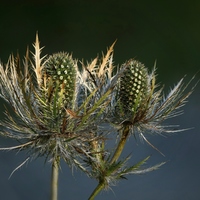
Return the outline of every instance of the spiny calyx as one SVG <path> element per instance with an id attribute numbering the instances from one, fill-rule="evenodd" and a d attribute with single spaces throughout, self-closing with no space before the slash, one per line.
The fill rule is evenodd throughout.
<path id="1" fill-rule="evenodd" d="M 148 72 L 146 67 L 141 63 L 140 62 L 133 59 L 130 59 L 130 60 L 123 64 L 123 66 L 127 68 L 126 69 L 123 75 L 120 79 L 120 89 L 119 93 L 120 99 L 120 103 L 125 112 L 126 111 L 136 112 L 138 108 L 143 106 L 146 100 L 147 95 L 148 91 Z"/>

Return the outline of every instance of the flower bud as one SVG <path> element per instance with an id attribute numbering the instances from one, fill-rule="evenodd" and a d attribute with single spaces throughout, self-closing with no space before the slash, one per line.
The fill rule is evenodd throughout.
<path id="1" fill-rule="evenodd" d="M 128 111 L 135 112 L 137 111 L 140 106 L 140 108 L 145 105 L 144 104 L 147 99 L 147 95 L 148 91 L 147 84 L 148 73 L 146 67 L 141 63 L 133 59 L 130 59 L 130 60 L 123 64 L 126 68 L 126 69 L 123 75 L 120 80 L 120 90 L 119 94 L 120 98 L 120 103 L 125 112 Z"/>
<path id="2" fill-rule="evenodd" d="M 66 53 L 57 53 L 50 56 L 49 57 L 45 64 L 45 68 L 47 84 L 48 92 L 48 102 L 52 102 L 55 97 L 56 94 L 57 98 L 57 101 L 65 106 L 71 106 L 74 99 L 75 93 L 76 81 L 76 77 L 77 67 L 76 63 L 72 58 L 72 56 Z"/>

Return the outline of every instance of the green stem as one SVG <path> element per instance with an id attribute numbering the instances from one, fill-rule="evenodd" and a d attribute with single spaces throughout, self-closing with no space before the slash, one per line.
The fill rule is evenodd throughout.
<path id="1" fill-rule="evenodd" d="M 55 159 L 57 158 L 55 158 L 52 164 L 52 168 L 51 181 L 51 200 L 57 200 L 58 198 L 58 183 L 59 167 L 59 158 Z"/>
<path id="2" fill-rule="evenodd" d="M 123 150 L 127 140 L 129 133 L 129 126 L 125 126 L 123 130 L 122 135 L 119 142 L 114 154 L 110 162 L 110 165 L 117 161 L 119 158 Z M 88 200 L 94 200 L 94 199 L 97 195 L 104 187 L 104 182 L 99 182 L 99 183 L 91 195 Z"/>
<path id="3" fill-rule="evenodd" d="M 90 196 L 88 200 L 94 200 L 94 199 L 97 195 L 104 187 L 103 181 L 102 183 L 99 183 L 98 185 Z"/>
<path id="4" fill-rule="evenodd" d="M 122 135 L 119 142 L 114 154 L 110 162 L 110 164 L 112 164 L 118 160 L 123 150 L 126 143 L 127 137 L 128 139 L 129 131 L 129 126 L 125 126 L 123 130 Z"/>

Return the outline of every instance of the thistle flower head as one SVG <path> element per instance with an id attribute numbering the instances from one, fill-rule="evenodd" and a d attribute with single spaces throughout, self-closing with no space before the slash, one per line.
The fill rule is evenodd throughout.
<path id="1" fill-rule="evenodd" d="M 145 106 L 146 101 L 148 97 L 148 73 L 146 67 L 141 63 L 133 59 L 132 59 L 127 62 L 123 65 L 126 67 L 126 70 L 120 79 L 120 83 L 119 96 L 121 105 L 123 108 L 124 112 L 127 112 L 133 114 L 140 108 L 144 108 Z"/>
<path id="2" fill-rule="evenodd" d="M 57 53 L 52 55 L 48 57 L 47 61 L 45 62 L 44 69 L 43 69 L 46 76 L 46 80 L 44 84 L 44 87 L 48 88 L 47 90 L 48 94 L 47 97 L 47 101 L 52 101 L 54 95 L 56 90 L 58 90 L 58 95 L 60 96 L 62 95 L 63 102 L 64 101 L 62 106 L 71 107 L 72 104 L 75 97 L 76 86 L 76 82 L 77 66 L 76 61 L 73 60 L 71 55 L 68 54 L 63 52 L 64 53 Z"/>
<path id="3" fill-rule="evenodd" d="M 116 99 L 116 103 L 114 115 L 114 121 L 123 126 L 129 126 L 132 133 L 138 132 L 141 137 L 150 144 L 146 139 L 143 133 L 145 132 L 154 133 L 173 132 L 177 132 L 182 130 L 175 130 L 176 124 L 175 126 L 171 125 L 167 126 L 163 125 L 163 121 L 181 114 L 183 112 L 179 109 L 185 105 L 186 100 L 190 95 L 193 92 L 194 86 L 188 93 L 184 94 L 189 84 L 192 80 L 188 84 L 184 84 L 183 79 L 181 79 L 175 87 L 170 91 L 168 95 L 164 95 L 163 90 L 164 87 L 158 88 L 156 81 L 155 67 L 150 74 L 147 69 L 143 64 L 136 60 L 130 59 L 129 61 L 124 63 L 121 67 L 125 68 L 125 72 L 120 79 L 119 83 L 119 87 L 117 89 L 118 98 Z"/>
<path id="4" fill-rule="evenodd" d="M 45 62 L 44 66 L 42 71 L 44 76 L 43 80 L 43 84 L 41 88 L 40 93 L 41 99 L 46 106 L 44 106 L 45 114 L 49 113 L 48 110 L 54 111 L 51 113 L 53 114 L 55 119 L 55 117 L 66 117 L 66 109 L 74 109 L 76 105 L 76 103 L 75 99 L 77 94 L 76 93 L 77 70 L 77 65 L 76 61 L 73 60 L 71 55 L 68 54 L 63 52 L 64 53 L 57 53 L 49 56 Z M 56 114 L 61 114 L 60 116 Z"/>

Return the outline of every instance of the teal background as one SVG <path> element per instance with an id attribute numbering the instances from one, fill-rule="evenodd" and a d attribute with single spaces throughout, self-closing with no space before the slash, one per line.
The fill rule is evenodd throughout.
<path id="1" fill-rule="evenodd" d="M 86 1 L 76 0 L 71 1 L 67 0 L 42 0 L 16 1 L 1 1 L 0 6 L 0 56 L 1 62 L 6 63 L 10 53 L 16 54 L 17 50 L 23 56 L 26 50 L 27 44 L 33 51 L 32 44 L 35 39 L 35 35 L 38 30 L 41 44 L 44 48 L 43 55 L 62 51 L 73 52 L 73 57 L 86 60 L 90 60 L 103 52 L 117 39 L 114 54 L 115 65 L 120 64 L 130 58 L 135 58 L 141 61 L 151 70 L 156 60 L 157 63 L 158 82 L 165 85 L 166 92 L 186 74 L 187 82 L 200 68 L 200 1 L 196 0 L 170 1 L 148 0 L 90 0 Z M 168 161 L 161 169 L 141 176 L 130 176 L 128 181 L 122 181 L 108 192 L 104 192 L 95 199 L 124 200 L 136 199 L 141 200 L 155 200 L 159 199 L 166 200 L 200 200 L 200 163 L 199 159 L 200 147 L 200 129 L 199 122 L 200 118 L 199 87 L 198 85 L 184 108 L 185 114 L 168 122 L 174 124 L 180 124 L 180 128 L 194 127 L 195 128 L 181 133 L 164 137 L 158 136 L 146 136 L 158 149 L 164 153 L 165 158 L 146 144 L 139 141 L 135 142 L 133 138 L 129 140 L 126 152 L 133 153 L 132 162 L 136 162 L 148 155 L 152 155 L 151 159 L 146 166 L 151 166 L 159 162 Z M 8 180 L 10 174 L 26 157 L 26 153 L 10 152 L 0 152 L 0 199 L 24 200 L 49 199 L 50 169 L 50 163 L 44 164 L 44 159 L 40 158 L 31 162 L 20 169 Z M 91 180 L 82 173 L 74 170 L 72 175 L 67 166 L 63 162 L 59 185 L 59 199 L 78 200 L 84 200 L 88 197 L 97 184 L 95 180 Z M 11 146 L 14 142 L 0 137 L 0 147 Z M 0 116 L 3 117 L 3 103 L 1 100 L 1 111 Z M 200 77 L 199 72 L 196 76 L 196 82 Z"/>

